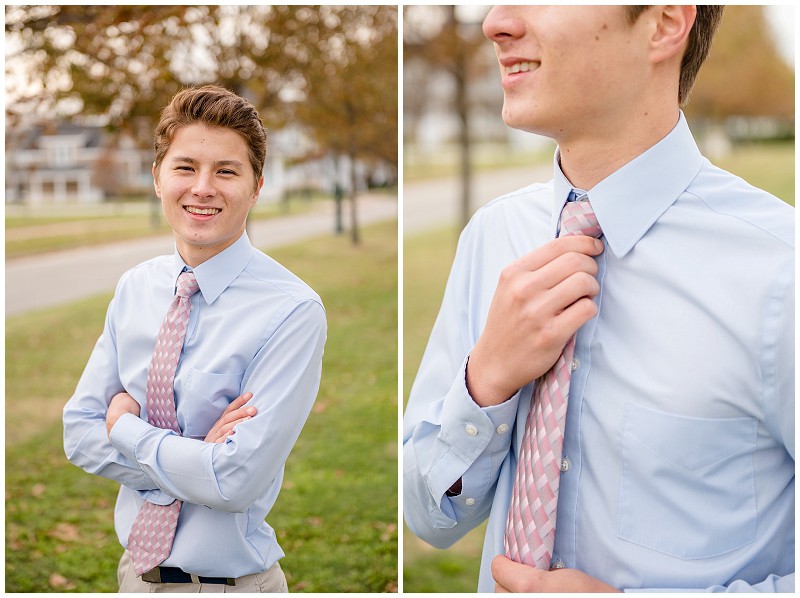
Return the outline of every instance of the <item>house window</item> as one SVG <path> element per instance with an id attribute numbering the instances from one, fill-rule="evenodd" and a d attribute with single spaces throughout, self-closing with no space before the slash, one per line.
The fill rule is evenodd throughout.
<path id="1" fill-rule="evenodd" d="M 73 156 L 72 147 L 64 145 L 57 145 L 52 148 L 52 157 L 53 165 L 57 167 L 71 165 L 74 161 Z"/>

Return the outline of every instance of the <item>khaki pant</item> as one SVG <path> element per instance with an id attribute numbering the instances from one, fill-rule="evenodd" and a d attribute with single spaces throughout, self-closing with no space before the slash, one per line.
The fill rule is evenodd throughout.
<path id="1" fill-rule="evenodd" d="M 129 551 L 125 550 L 118 566 L 119 593 L 210 593 L 217 592 L 240 593 L 288 593 L 286 579 L 278 562 L 266 571 L 237 578 L 235 587 L 222 584 L 179 583 L 153 583 L 142 581 L 140 577 L 135 574 Z"/>

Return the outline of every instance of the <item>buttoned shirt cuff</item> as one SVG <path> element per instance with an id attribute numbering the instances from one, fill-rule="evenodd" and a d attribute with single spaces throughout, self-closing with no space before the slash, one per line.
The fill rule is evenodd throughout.
<path id="1" fill-rule="evenodd" d="M 135 453 L 137 443 L 146 434 L 152 431 L 153 427 L 142 419 L 130 413 L 126 413 L 119 418 L 112 428 L 109 438 L 112 445 L 134 463 L 138 463 Z M 138 491 L 139 496 L 144 500 L 159 505 L 169 505 L 176 499 L 159 489 L 150 490 Z"/>
<path id="2" fill-rule="evenodd" d="M 519 392 L 503 403 L 489 407 L 480 407 L 467 392 L 465 377 L 467 359 L 465 359 L 455 380 L 443 402 L 439 440 L 447 445 L 447 450 L 428 475 L 428 483 L 432 496 L 442 498 L 454 510 L 451 514 L 457 520 L 475 510 L 496 480 L 500 466 L 510 448 L 513 427 L 519 402 Z M 460 476 L 462 480 L 462 493 L 454 497 L 444 497 L 445 493 Z M 443 503 L 442 510 L 448 511 Z"/>
<path id="3" fill-rule="evenodd" d="M 465 463 L 470 464 L 484 452 L 495 453 L 508 451 L 512 437 L 508 432 L 515 421 L 519 398 L 519 391 L 506 401 L 498 405 L 483 408 L 473 400 L 466 387 L 466 373 L 467 357 L 462 364 L 456 379 L 445 397 L 441 416 L 442 428 L 440 437 L 447 442 L 459 453 L 465 457 Z"/>

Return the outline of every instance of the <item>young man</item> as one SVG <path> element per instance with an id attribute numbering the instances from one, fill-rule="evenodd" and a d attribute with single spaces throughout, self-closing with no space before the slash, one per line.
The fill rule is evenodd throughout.
<path id="1" fill-rule="evenodd" d="M 69 460 L 86 471 L 116 480 L 121 484 L 115 511 L 115 528 L 125 550 L 118 571 L 121 592 L 186 591 L 286 592 L 286 581 L 277 561 L 284 555 L 265 519 L 277 498 L 287 457 L 302 428 L 318 391 L 326 332 L 325 312 L 317 294 L 290 272 L 252 246 L 245 231 L 246 218 L 262 187 L 267 138 L 255 108 L 242 98 L 217 86 L 181 90 L 164 110 L 155 133 L 154 183 L 177 244 L 175 254 L 146 261 L 123 275 L 108 310 L 105 327 L 74 393 L 64 410 L 64 445 Z"/>
<path id="2" fill-rule="evenodd" d="M 431 544 L 445 548 L 489 516 L 479 583 L 479 591 L 600 591 L 662 589 L 794 591 L 794 477 L 793 210 L 776 198 L 715 167 L 700 155 L 680 111 L 721 17 L 721 6 L 600 7 L 515 6 L 493 8 L 484 21 L 484 33 L 495 43 L 504 91 L 503 118 L 509 126 L 550 136 L 557 142 L 553 182 L 528 186 L 481 208 L 463 232 L 439 314 L 410 396 L 404 423 L 404 510 L 409 528 Z"/>

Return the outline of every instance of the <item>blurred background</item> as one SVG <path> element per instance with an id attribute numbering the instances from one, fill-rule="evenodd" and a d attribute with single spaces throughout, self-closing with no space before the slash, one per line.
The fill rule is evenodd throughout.
<path id="1" fill-rule="evenodd" d="M 403 25 L 404 63 L 403 145 L 404 325 L 403 386 L 406 401 L 438 310 L 460 232 L 472 213 L 493 198 L 527 185 L 551 180 L 554 145 L 549 139 L 507 128 L 501 119 L 502 95 L 495 52 L 480 30 L 488 6 L 406 6 Z M 708 58 L 701 69 L 685 113 L 702 152 L 715 163 L 794 205 L 794 60 L 794 6 L 728 6 Z M 404 592 L 475 592 L 485 526 L 478 527 L 447 551 L 437 550 L 417 539 L 408 529 L 404 530 Z"/>
<path id="2" fill-rule="evenodd" d="M 61 408 L 70 397 L 102 327 L 106 308 L 121 273 L 153 255 L 173 253 L 174 243 L 152 187 L 152 133 L 163 107 L 181 87 L 214 82 L 240 94 L 256 105 L 268 131 L 268 156 L 262 193 L 247 222 L 251 241 L 305 280 L 321 295 L 326 307 L 329 330 L 321 387 L 314 410 L 287 464 L 282 492 L 269 518 L 287 555 L 282 562 L 292 592 L 380 592 L 397 590 L 397 232 L 398 12 L 391 6 L 80 6 L 18 5 L 5 8 L 6 458 L 6 592 L 116 591 L 116 565 L 122 551 L 112 526 L 117 484 L 85 473 L 66 462 L 61 443 Z"/>

